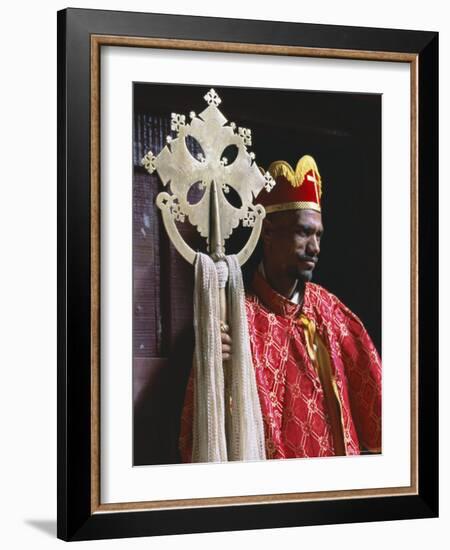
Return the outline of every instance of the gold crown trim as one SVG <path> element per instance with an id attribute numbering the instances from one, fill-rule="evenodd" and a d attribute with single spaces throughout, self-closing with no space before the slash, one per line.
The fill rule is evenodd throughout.
<path id="1" fill-rule="evenodd" d="M 322 208 L 317 203 L 309 201 L 294 201 L 290 202 L 276 204 L 267 206 L 265 208 L 266 213 L 276 212 L 288 210 L 307 209 L 315 210 L 320 213 Z"/>
<path id="2" fill-rule="evenodd" d="M 268 170 L 274 179 L 279 176 L 283 176 L 290 182 L 293 187 L 300 187 L 306 175 L 310 170 L 314 171 L 318 179 L 317 183 L 319 192 L 319 199 L 322 195 L 322 180 L 316 163 L 313 157 L 309 155 L 304 155 L 297 163 L 295 171 L 287 161 L 281 160 L 275 161 L 270 164 Z"/>

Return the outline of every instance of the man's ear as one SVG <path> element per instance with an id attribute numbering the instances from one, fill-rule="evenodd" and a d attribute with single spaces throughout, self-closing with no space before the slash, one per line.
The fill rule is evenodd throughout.
<path id="1" fill-rule="evenodd" d="M 274 227 L 274 225 L 272 221 L 266 216 L 263 220 L 261 234 L 261 238 L 263 242 L 263 243 L 267 245 L 271 243 L 273 235 Z"/>

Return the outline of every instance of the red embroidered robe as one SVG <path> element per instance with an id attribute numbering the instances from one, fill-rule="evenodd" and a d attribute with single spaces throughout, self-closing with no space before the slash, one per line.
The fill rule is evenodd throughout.
<path id="1" fill-rule="evenodd" d="M 317 284 L 306 283 L 303 304 L 299 305 L 275 292 L 260 273 L 255 272 L 251 291 L 246 297 L 246 308 L 253 361 L 264 424 L 267 458 L 272 459 L 360 454 L 362 449 L 381 453 L 381 363 L 378 353 L 360 320 L 335 296 Z M 193 381 L 192 371 L 187 388 L 182 416 L 179 442 L 182 462 L 190 462 L 192 449 Z"/>

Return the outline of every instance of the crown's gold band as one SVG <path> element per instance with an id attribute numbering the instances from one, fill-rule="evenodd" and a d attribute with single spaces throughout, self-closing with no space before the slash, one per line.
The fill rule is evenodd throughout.
<path id="1" fill-rule="evenodd" d="M 290 202 L 266 206 L 265 209 L 266 213 L 278 212 L 287 210 L 308 209 L 315 210 L 313 211 L 321 212 L 320 205 L 314 202 L 310 201 L 296 201 Z"/>

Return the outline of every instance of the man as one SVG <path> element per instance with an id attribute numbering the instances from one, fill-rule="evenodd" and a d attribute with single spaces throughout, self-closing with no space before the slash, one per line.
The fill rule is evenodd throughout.
<path id="1" fill-rule="evenodd" d="M 277 183 L 271 194 L 262 192 L 257 200 L 267 209 L 261 239 L 263 258 L 254 274 L 250 290 L 246 295 L 246 309 L 253 363 L 264 426 L 266 457 L 270 459 L 354 455 L 364 452 L 381 453 L 381 362 L 375 347 L 360 320 L 335 296 L 320 286 L 310 282 L 318 259 L 322 234 L 321 205 L 322 186 L 319 172 L 313 157 L 306 155 L 299 160 L 295 172 L 286 161 L 277 161 L 268 168 Z M 182 460 L 189 463 L 192 443 L 193 381 L 191 376 L 187 389 L 181 425 L 180 446 Z M 232 349 L 232 339 L 225 328 L 222 338 L 223 358 L 228 359 Z"/>

